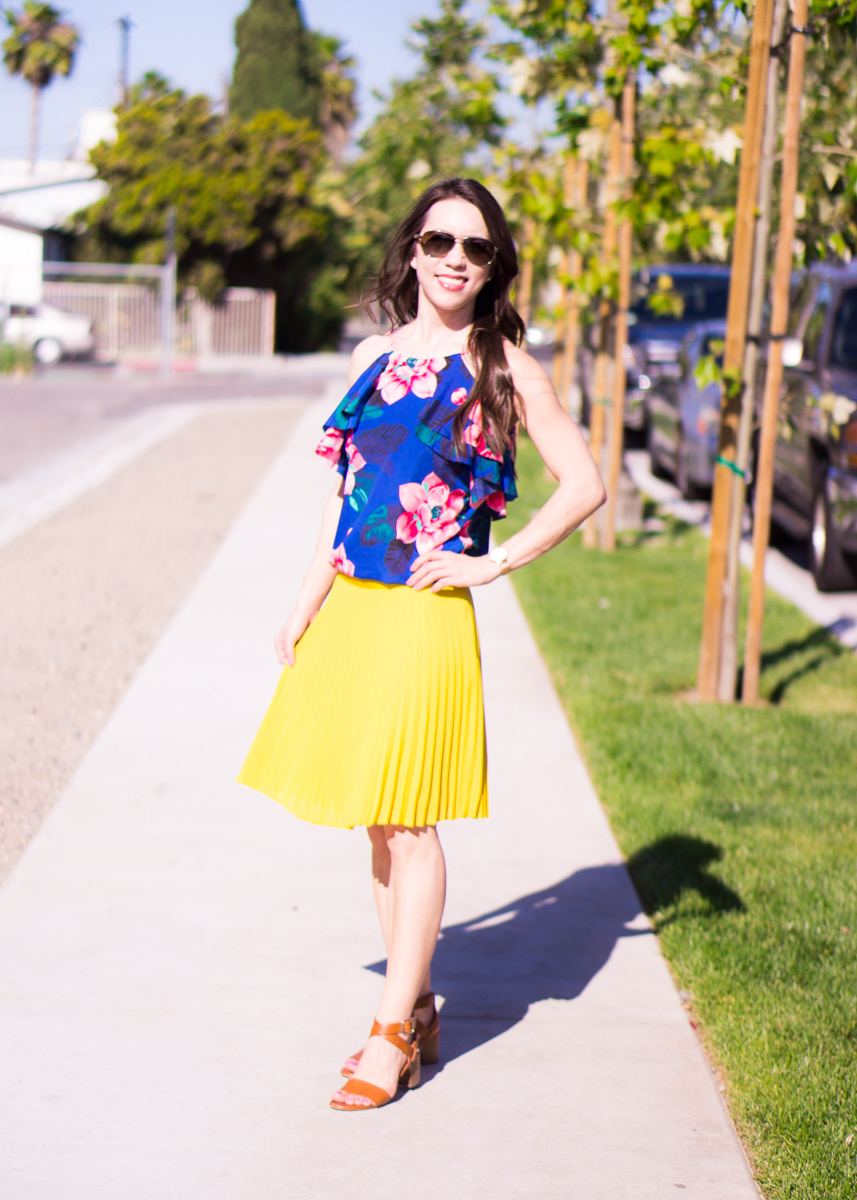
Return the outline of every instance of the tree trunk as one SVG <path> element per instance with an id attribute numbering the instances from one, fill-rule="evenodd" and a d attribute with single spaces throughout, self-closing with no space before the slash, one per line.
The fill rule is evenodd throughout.
<path id="1" fill-rule="evenodd" d="M 616 506 L 622 461 L 626 386 L 625 347 L 627 343 L 628 313 L 631 292 L 632 228 L 630 218 L 624 216 L 619 231 L 619 258 L 618 303 L 614 326 L 614 368 L 610 440 L 609 447 L 609 474 L 601 544 L 605 552 L 615 551 L 615 528 Z M 630 74 L 624 85 L 622 103 L 622 126 L 621 185 L 623 192 L 627 193 L 632 176 L 634 157 L 634 131 L 636 88 L 636 77 Z"/>
<path id="2" fill-rule="evenodd" d="M 717 462 L 715 466 L 711 519 L 711 527 L 697 686 L 699 697 L 704 700 L 716 700 L 720 669 L 726 555 L 732 497 L 732 482 L 742 390 L 733 386 L 734 377 L 743 371 L 760 154 L 764 125 L 765 91 L 770 46 L 773 0 L 758 0 L 752 27 L 749 76 L 745 107 L 744 134 L 736 211 L 724 357 L 725 386 L 722 400 Z"/>
<path id="3" fill-rule="evenodd" d="M 567 321 L 564 339 L 564 348 L 560 384 L 564 406 L 571 412 L 571 390 L 574 383 L 576 361 L 579 343 L 580 315 L 579 297 L 572 287 L 567 302 Z M 576 180 L 576 195 L 573 202 L 581 210 L 586 208 L 589 164 L 586 160 L 580 160 L 577 165 Z M 573 283 L 579 280 L 582 273 L 582 255 L 578 250 L 572 250 L 569 256 L 569 274 Z M 579 418 L 579 408 L 575 408 L 575 416 Z"/>
<path id="4" fill-rule="evenodd" d="M 40 113 L 41 87 L 32 85 L 30 131 L 29 158 L 30 173 L 35 174 L 38 150 L 39 121 Z"/>
<path id="5" fill-rule="evenodd" d="M 758 355 L 758 341 L 762 328 L 762 319 L 766 287 L 774 165 L 778 136 L 779 58 L 770 58 L 768 70 L 766 110 L 762 157 L 760 167 L 757 216 L 755 228 L 747 339 L 745 351 L 742 398 L 736 450 L 736 465 L 739 473 L 733 475 L 723 616 L 721 657 L 717 700 L 727 703 L 735 701 L 738 663 L 737 643 L 740 584 L 739 546 L 741 541 L 754 413 L 754 397 Z M 778 46 L 783 37 L 788 9 L 788 0 L 775 0 L 775 7 L 771 47 Z"/>
<path id="6" fill-rule="evenodd" d="M 758 703 L 761 644 L 764 616 L 764 564 L 769 540 L 774 458 L 779 400 L 783 372 L 782 343 L 787 330 L 795 223 L 795 204 L 797 189 L 800 123 L 808 14 L 807 0 L 794 0 L 786 102 L 786 113 L 783 146 L 779 236 L 775 264 L 768 359 L 763 405 L 758 470 L 756 485 L 752 570 L 742 698 L 745 704 Z"/>

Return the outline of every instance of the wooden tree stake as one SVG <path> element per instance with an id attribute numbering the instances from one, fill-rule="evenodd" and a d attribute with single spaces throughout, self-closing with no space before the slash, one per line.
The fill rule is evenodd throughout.
<path id="1" fill-rule="evenodd" d="M 754 400 L 758 355 L 758 339 L 761 333 L 766 289 L 774 167 L 778 136 L 779 58 L 769 58 L 765 123 L 759 178 L 758 205 L 754 240 L 748 323 L 748 335 L 745 350 L 742 399 L 736 450 L 736 465 L 741 474 L 733 474 L 722 629 L 721 656 L 717 699 L 728 704 L 735 700 L 738 664 L 738 625 L 740 578 L 739 552 L 746 497 L 746 474 L 749 465 L 754 415 Z M 775 0 L 771 48 L 778 46 L 783 38 L 789 0 Z"/>
<path id="2" fill-rule="evenodd" d="M 765 599 L 764 566 L 769 539 L 779 394 L 783 376 L 782 340 L 788 330 L 789 292 L 795 230 L 795 202 L 797 193 L 800 117 L 806 49 L 808 14 L 807 0 L 794 0 L 786 102 L 780 206 L 780 226 L 774 270 L 770 339 L 764 396 L 754 515 L 753 560 L 742 697 L 745 704 L 757 704 L 759 692 L 760 661 Z"/>
<path id="3" fill-rule="evenodd" d="M 599 347 L 595 358 L 589 429 L 589 446 L 596 464 L 600 468 L 604 441 L 606 406 L 609 401 L 608 395 L 609 347 L 611 304 L 605 300 L 599 305 Z M 616 255 L 617 223 L 614 203 L 617 196 L 621 164 L 622 136 L 621 120 L 615 113 L 611 126 L 610 134 L 604 229 L 602 242 L 604 263 L 612 263 Z M 587 548 L 594 548 L 599 544 L 595 513 L 587 519 L 583 529 L 583 545 Z"/>
<path id="4" fill-rule="evenodd" d="M 615 526 L 617 495 L 622 462 L 626 386 L 625 347 L 627 343 L 628 313 L 631 292 L 632 226 L 630 217 L 624 216 L 619 229 L 619 258 L 618 305 L 614 325 L 614 360 L 611 426 L 609 445 L 609 473 L 607 487 L 607 499 L 601 541 L 602 549 L 607 552 L 615 551 Z M 632 176 L 634 157 L 634 134 L 636 83 L 636 76 L 629 75 L 623 90 L 621 136 L 622 140 L 621 173 L 622 188 L 627 192 Z"/>
<path id="5" fill-rule="evenodd" d="M 516 297 L 516 307 L 526 328 L 530 323 L 532 298 L 536 225 L 535 218 L 528 214 L 524 217 L 523 230 L 522 260 L 519 285 Z"/>
<path id="6" fill-rule="evenodd" d="M 723 594 L 732 493 L 732 479 L 740 414 L 741 389 L 734 384 L 743 371 L 759 166 L 764 125 L 765 93 L 769 56 L 773 0 L 758 0 L 752 27 L 749 71 L 732 258 L 724 358 L 725 387 L 722 401 L 717 463 L 715 468 L 711 518 L 711 528 L 697 686 L 699 698 L 715 701 L 720 670 Z"/>

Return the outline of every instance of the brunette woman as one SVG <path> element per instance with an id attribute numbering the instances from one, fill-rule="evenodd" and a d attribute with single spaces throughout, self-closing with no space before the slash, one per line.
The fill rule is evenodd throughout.
<path id="1" fill-rule="evenodd" d="M 526 331 L 508 296 L 518 268 L 514 243 L 499 204 L 483 186 L 470 179 L 449 179 L 429 187 L 391 237 L 377 284 L 370 296 L 392 320 L 392 333 L 368 337 L 353 352 L 347 395 L 326 423 L 318 451 L 342 476 L 324 511 L 319 542 L 293 611 L 274 641 L 284 673 L 239 777 L 308 821 L 339 827 L 366 826 L 371 841 L 373 886 L 387 953 L 387 979 L 365 1048 L 341 1068 L 349 1082 L 332 1094 L 331 1107 L 350 1112 L 384 1105 L 401 1086 L 418 1083 L 420 1062 L 437 1060 L 440 1029 L 429 975 L 445 898 L 445 865 L 436 825 L 445 819 L 487 817 L 486 755 L 478 642 L 470 591 L 530 562 L 566 538 L 606 498 L 601 480 L 578 427 L 563 410 L 543 369 L 521 348 Z M 546 504 L 521 531 L 489 553 L 489 530 L 516 494 L 513 469 L 516 425 L 521 420 L 559 486 Z"/>

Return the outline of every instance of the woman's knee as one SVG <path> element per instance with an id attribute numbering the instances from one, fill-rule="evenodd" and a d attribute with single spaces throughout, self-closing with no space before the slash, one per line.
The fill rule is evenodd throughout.
<path id="1" fill-rule="evenodd" d="M 385 826 L 387 848 L 393 862 L 402 863 L 418 858 L 436 855 L 440 845 L 436 828 L 432 826 L 419 827 Z"/>

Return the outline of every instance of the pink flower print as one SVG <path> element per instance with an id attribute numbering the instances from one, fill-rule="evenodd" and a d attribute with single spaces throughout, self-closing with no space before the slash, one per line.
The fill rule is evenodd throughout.
<path id="1" fill-rule="evenodd" d="M 338 465 L 343 444 L 343 434 L 338 430 L 332 428 L 325 430 L 315 452 L 333 467 Z"/>
<path id="2" fill-rule="evenodd" d="M 461 387 L 453 391 L 450 397 L 450 402 L 456 406 L 460 406 L 466 402 L 469 396 L 468 388 Z"/>
<path id="3" fill-rule="evenodd" d="M 468 415 L 468 423 L 463 435 L 464 442 L 473 447 L 480 456 L 494 461 L 501 462 L 501 458 L 491 450 L 486 441 L 483 433 L 481 405 L 478 401 L 473 407 Z"/>
<path id="4" fill-rule="evenodd" d="M 446 365 L 446 358 L 427 358 L 423 359 L 409 358 L 399 354 L 392 354 L 376 385 L 385 403 L 390 404 L 394 403 L 410 392 L 419 397 L 427 399 L 434 395 L 437 387 L 437 375 Z"/>
<path id="5" fill-rule="evenodd" d="M 501 517 L 506 517 L 505 493 L 501 490 L 489 495 L 486 499 L 487 506 Z"/>
<path id="6" fill-rule="evenodd" d="M 399 499 L 405 511 L 397 520 L 396 535 L 399 540 L 406 543 L 415 543 L 419 555 L 448 540 L 458 531 L 459 527 L 456 519 L 464 506 L 465 492 L 459 489 L 451 492 L 448 486 L 434 473 L 429 473 L 421 483 L 406 483 L 399 487 Z"/>
<path id="7" fill-rule="evenodd" d="M 351 495 L 356 482 L 356 475 L 367 463 L 353 442 L 353 436 L 350 432 L 345 439 L 344 448 L 348 464 L 343 491 L 343 495 Z"/>
<path id="8" fill-rule="evenodd" d="M 462 527 L 459 536 L 462 546 L 465 551 L 473 546 L 473 539 L 467 535 L 470 523 L 466 522 Z"/>
<path id="9" fill-rule="evenodd" d="M 344 543 L 332 551 L 329 561 L 341 574 L 348 576 L 353 577 L 355 569 L 354 564 L 346 557 Z"/>

